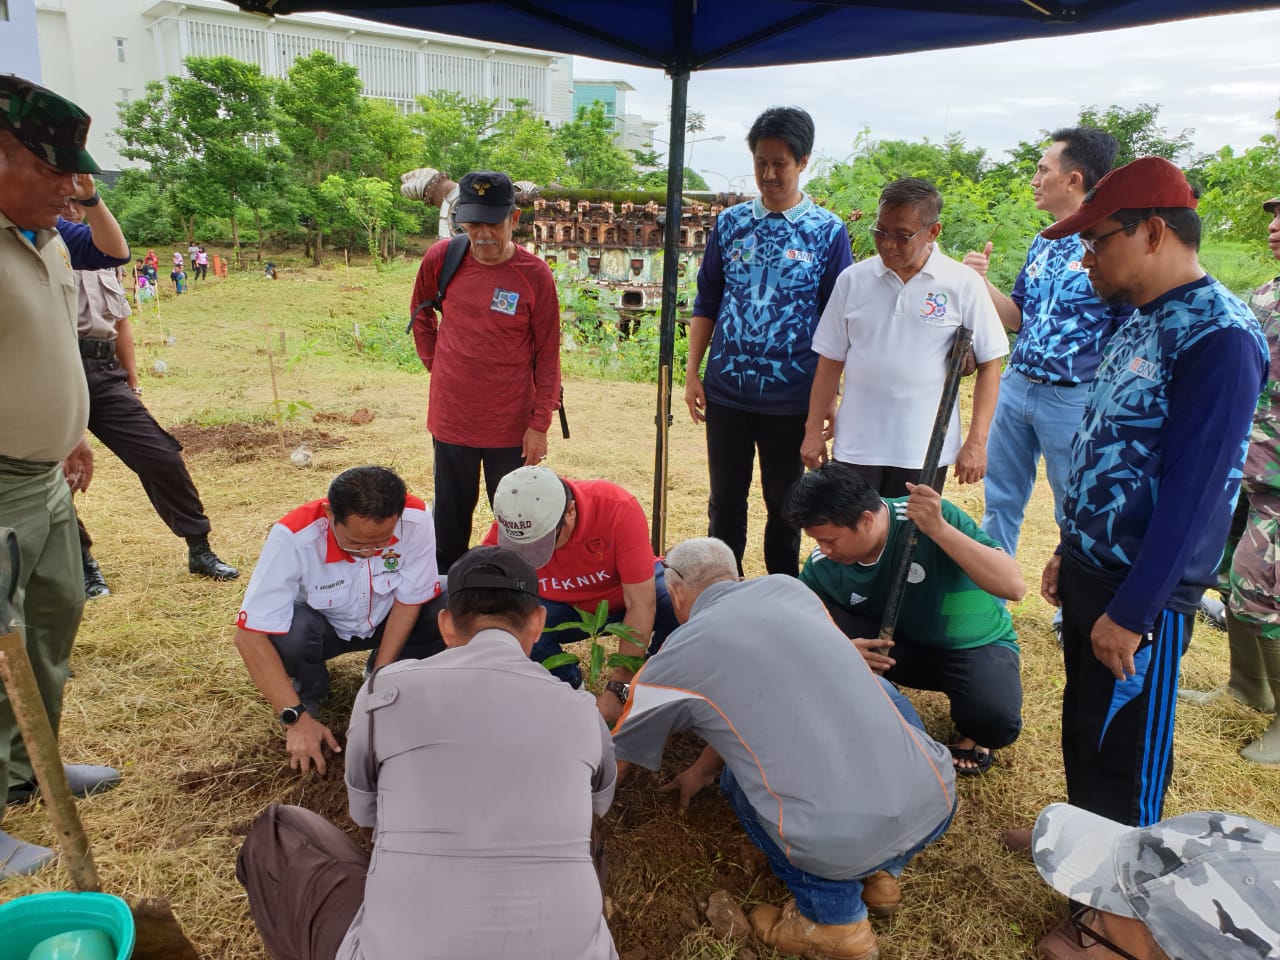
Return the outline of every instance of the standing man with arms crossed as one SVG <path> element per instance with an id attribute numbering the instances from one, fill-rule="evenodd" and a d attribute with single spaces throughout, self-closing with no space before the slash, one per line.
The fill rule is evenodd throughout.
<path id="1" fill-rule="evenodd" d="M 427 424 L 433 439 L 434 516 L 438 568 L 442 574 L 469 547 L 481 467 L 490 504 L 501 478 L 521 465 L 538 465 L 547 454 L 547 434 L 560 392 L 560 329 L 558 296 L 549 266 L 512 240 L 520 216 L 511 180 L 503 173 L 480 171 L 462 177 L 455 212 L 471 243 L 447 289 L 447 310 L 430 304 L 438 298 L 440 273 L 450 241 L 441 239 L 425 254 L 416 279 L 411 305 L 412 327 L 419 356 L 431 375 Z"/>
<path id="2" fill-rule="evenodd" d="M 1039 457 L 1044 456 L 1047 477 L 1053 496 L 1056 522 L 1060 523 L 1071 445 L 1083 417 L 1085 400 L 1107 342 L 1127 312 L 1104 303 L 1097 295 L 1082 264 L 1084 250 L 1076 234 L 1052 240 L 1036 236 L 1010 295 L 1006 296 L 987 280 L 986 286 L 1004 327 L 1018 335 L 1002 380 L 988 447 L 988 471 L 984 482 L 985 510 L 981 528 L 1015 556 L 1025 511 L 1034 485 Z M 1111 168 L 1119 146 L 1114 137 L 1104 131 L 1079 127 L 1055 130 L 1031 180 L 1036 206 L 1059 221 L 1076 212 L 1085 196 Z M 992 246 L 989 242 L 984 251 L 967 253 L 963 262 L 987 278 Z"/>
<path id="3" fill-rule="evenodd" d="M 798 186 L 813 147 L 814 125 L 808 113 L 797 107 L 773 107 L 758 116 L 748 135 L 760 197 L 720 213 L 698 274 L 698 292 L 689 333 L 685 397 L 693 422 L 705 422 L 710 483 L 708 534 L 729 544 L 741 569 L 747 534 L 747 501 L 757 449 L 767 517 L 764 534 L 764 561 L 768 573 L 798 574 L 799 534 L 781 519 L 782 503 L 791 484 L 803 473 L 800 450 L 809 393 L 817 360 L 809 342 L 839 273 L 852 262 L 848 233 L 837 216 L 817 206 Z M 707 361 L 705 378 L 698 375 L 705 354 Z"/>
<path id="4" fill-rule="evenodd" d="M 1105 302 L 1137 306 L 1110 341 L 1091 390 L 1068 476 L 1059 548 L 1044 570 L 1041 593 L 1050 604 L 1062 606 L 1066 684 L 1063 695 L 1062 744 L 1069 803 L 1122 823 L 1143 827 L 1159 821 L 1173 762 L 1173 735 L 1179 662 L 1189 642 L 1197 603 L 1206 586 L 1214 583 L 1239 484 L 1249 425 L 1265 379 L 1266 343 L 1248 307 L 1205 272 L 1198 262 L 1200 227 L 1196 197 L 1180 170 L 1166 160 L 1147 156 L 1106 175 L 1076 213 L 1043 231 L 1048 240 L 1079 233 L 1091 282 Z M 1019 846 L 1015 830 L 1007 832 L 1006 841 Z"/>
<path id="5" fill-rule="evenodd" d="M 93 455 L 84 435 L 90 406 L 76 341 L 77 294 L 73 266 L 106 267 L 129 262 L 129 249 L 116 221 L 97 194 L 92 175 L 100 169 L 84 148 L 91 119 L 76 105 L 31 82 L 9 75 L 0 77 L 0 299 L 5 305 L 0 331 L 0 355 L 7 364 L 0 382 L 0 525 L 15 529 L 20 551 L 20 569 L 14 605 L 43 704 L 55 732 L 59 723 L 70 654 L 85 600 L 71 491 L 87 489 L 93 473 Z M 34 795 L 33 773 L 7 694 L 0 689 L 0 783 L 11 802 Z M 0 833 L 0 880 L 33 873 L 55 856 L 54 851 Z M 73 793 L 81 796 L 116 785 L 120 774 L 108 767 L 68 766 L 67 777 Z M 87 223 L 59 238 L 58 215 L 70 195 L 88 203 Z"/>
<path id="6" fill-rule="evenodd" d="M 1005 334 L 979 278 L 937 249 L 943 199 L 932 183 L 921 178 L 904 178 L 888 184 L 881 193 L 873 237 L 879 256 L 851 266 L 841 274 L 812 341 L 819 358 L 810 398 L 801 453 L 805 464 L 814 469 L 827 459 L 825 423 L 844 373 L 845 390 L 835 422 L 832 458 L 856 466 L 879 495 L 894 498 L 908 495 L 906 484 L 918 482 L 946 377 L 947 358 L 960 325 L 972 330 L 977 369 L 970 429 L 962 445 L 958 404 L 952 414 L 938 470 L 927 484 L 941 494 L 949 465 L 954 462 L 959 483 L 978 482 L 985 474 L 987 436 L 999 389 L 1000 359 L 1008 352 Z"/>

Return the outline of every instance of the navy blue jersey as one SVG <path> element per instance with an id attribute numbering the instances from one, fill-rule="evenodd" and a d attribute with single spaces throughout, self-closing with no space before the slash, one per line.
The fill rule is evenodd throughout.
<path id="1" fill-rule="evenodd" d="M 1138 310 L 1122 324 L 1108 344 L 1088 398 L 1083 424 L 1073 443 L 1071 467 L 1063 507 L 1062 537 L 1064 548 L 1118 587 L 1107 612 L 1119 626 L 1142 634 L 1150 630 L 1158 611 L 1167 606 L 1184 613 L 1193 611 L 1205 586 L 1214 583 L 1238 490 L 1253 411 L 1265 381 L 1268 351 L 1259 326 L 1248 306 L 1208 275 L 1168 292 Z"/>
<path id="2" fill-rule="evenodd" d="M 708 401 L 732 407 L 773 414 L 805 414 L 818 357 L 811 349 L 812 335 L 839 273 L 852 263 L 848 233 L 838 216 L 805 199 L 784 213 L 769 212 L 758 199 L 731 207 L 719 215 L 699 271 L 695 314 L 715 321 L 703 382 Z"/>
<path id="3" fill-rule="evenodd" d="M 1106 343 L 1131 310 L 1109 307 L 1098 298 L 1081 263 L 1083 248 L 1078 234 L 1050 241 L 1037 235 L 1031 245 L 1026 262 L 1009 296 L 1022 313 L 1022 324 L 1009 360 L 1009 366 L 1029 377 L 1047 379 L 1054 382 L 1087 383 L 1093 379 Z"/>

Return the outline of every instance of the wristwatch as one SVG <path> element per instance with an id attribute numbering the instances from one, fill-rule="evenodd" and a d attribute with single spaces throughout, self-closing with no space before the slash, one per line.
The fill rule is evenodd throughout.
<path id="1" fill-rule="evenodd" d="M 278 718 L 281 723 L 286 726 L 290 726 L 296 723 L 307 710 L 302 702 L 295 706 L 286 708 L 281 711 Z"/>
<path id="2" fill-rule="evenodd" d="M 629 693 L 629 685 L 621 681 L 615 680 L 610 680 L 605 685 L 605 690 L 612 692 L 616 695 L 623 704 L 627 704 Z"/>
<path id="3" fill-rule="evenodd" d="M 78 201 L 81 206 L 86 207 L 93 207 L 99 205 L 101 198 L 99 193 L 95 189 L 95 193 L 89 198 L 81 199 Z"/>

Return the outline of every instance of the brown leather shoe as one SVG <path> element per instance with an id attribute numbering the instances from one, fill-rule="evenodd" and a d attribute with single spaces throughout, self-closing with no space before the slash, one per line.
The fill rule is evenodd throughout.
<path id="1" fill-rule="evenodd" d="M 863 879 L 862 900 L 872 915 L 880 917 L 891 916 L 899 910 L 901 905 L 901 893 L 898 880 L 886 871 L 879 871 Z"/>
<path id="2" fill-rule="evenodd" d="M 784 954 L 792 954 L 822 960 L 877 960 L 879 953 L 874 932 L 868 918 L 851 924 L 828 925 L 818 924 L 802 916 L 797 909 L 795 901 L 791 900 L 783 908 L 762 904 L 751 913 L 749 921 L 755 935 L 767 945 Z"/>
<path id="3" fill-rule="evenodd" d="M 1010 851 L 1030 854 L 1032 850 L 1032 836 L 1033 828 L 1029 827 L 1005 828 L 1001 830 L 1001 842 Z"/>

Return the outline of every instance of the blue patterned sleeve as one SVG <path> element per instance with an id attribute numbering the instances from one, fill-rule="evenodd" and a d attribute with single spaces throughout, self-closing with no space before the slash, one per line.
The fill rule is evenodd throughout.
<path id="1" fill-rule="evenodd" d="M 824 310 L 832 292 L 837 278 L 843 270 L 852 265 L 851 242 L 845 225 L 840 222 L 832 240 L 819 287 L 818 298 L 818 316 Z"/>
<path id="2" fill-rule="evenodd" d="M 692 315 L 708 317 L 713 320 L 718 319 L 725 283 L 719 237 L 723 213 L 709 234 L 703 258 L 697 276 L 697 294 Z"/>
<path id="3" fill-rule="evenodd" d="M 1175 364 L 1166 430 L 1162 438 L 1163 464 L 1158 479 L 1159 493 L 1135 561 L 1106 611 L 1113 621 L 1126 630 L 1146 634 L 1181 579 L 1212 581 L 1230 523 L 1232 482 L 1238 484 L 1244 442 L 1263 381 L 1263 363 L 1257 343 L 1244 330 L 1232 329 L 1209 334 L 1187 349 Z"/>

